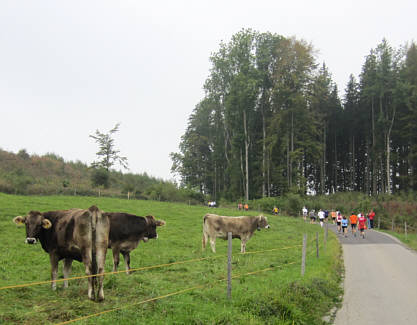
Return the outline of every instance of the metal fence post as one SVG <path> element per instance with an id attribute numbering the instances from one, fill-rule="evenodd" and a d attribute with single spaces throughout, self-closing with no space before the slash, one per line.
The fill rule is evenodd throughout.
<path id="1" fill-rule="evenodd" d="M 316 244 L 317 258 L 319 258 L 319 234 L 320 233 L 316 232 Z"/>
<path id="2" fill-rule="evenodd" d="M 228 268 L 227 281 L 227 295 L 228 299 L 231 299 L 231 275 L 232 269 L 231 265 L 232 257 L 232 233 L 230 232 L 228 232 L 228 265 L 227 270 Z"/>
<path id="3" fill-rule="evenodd" d="M 301 271 L 301 275 L 304 276 L 305 272 L 306 256 L 306 252 L 307 238 L 307 234 L 304 234 L 303 237 L 302 255 Z"/>
<path id="4" fill-rule="evenodd" d="M 405 237 L 407 241 L 408 234 L 407 233 L 407 224 L 405 221 L 404 223 Z"/>
<path id="5" fill-rule="evenodd" d="M 328 233 L 328 225 L 327 221 L 325 225 L 324 240 L 324 247 L 326 250 L 327 245 Z"/>
<path id="6" fill-rule="evenodd" d="M 380 217 L 378 217 L 378 229 L 380 229 Z"/>
<path id="7" fill-rule="evenodd" d="M 394 217 L 392 220 L 392 231 L 394 231 Z"/>

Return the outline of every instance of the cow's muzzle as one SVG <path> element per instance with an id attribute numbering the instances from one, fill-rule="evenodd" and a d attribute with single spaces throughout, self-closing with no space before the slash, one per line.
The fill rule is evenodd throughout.
<path id="1" fill-rule="evenodd" d="M 30 244 L 36 244 L 37 241 L 36 238 L 32 238 L 28 237 L 28 239 L 27 237 L 25 243 Z"/>

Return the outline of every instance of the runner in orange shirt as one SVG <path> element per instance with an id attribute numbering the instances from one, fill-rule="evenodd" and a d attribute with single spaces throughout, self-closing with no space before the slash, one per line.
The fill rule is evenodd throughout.
<path id="1" fill-rule="evenodd" d="M 353 211 L 350 217 L 350 221 L 352 234 L 356 237 L 356 235 L 357 223 L 358 219 L 357 215 L 353 214 L 355 213 Z"/>
<path id="2" fill-rule="evenodd" d="M 335 224 L 337 215 L 337 212 L 333 210 L 331 212 L 331 216 L 333 223 L 334 224 Z"/>

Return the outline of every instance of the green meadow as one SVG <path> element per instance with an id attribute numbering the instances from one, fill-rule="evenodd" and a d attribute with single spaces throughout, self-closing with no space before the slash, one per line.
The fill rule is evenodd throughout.
<path id="1" fill-rule="evenodd" d="M 208 212 L 224 215 L 258 215 L 257 211 L 242 212 L 237 210 L 159 202 L 89 197 L 49 196 L 17 196 L 0 194 L 0 324 L 49 324 L 77 320 L 73 324 L 324 324 L 323 318 L 331 309 L 339 304 L 342 292 L 340 281 L 343 268 L 340 246 L 334 234 L 329 231 L 326 246 L 324 242 L 324 231 L 317 225 L 306 224 L 301 218 L 267 215 L 271 228 L 256 232 L 247 244 L 247 254 L 240 254 L 239 239 L 233 239 L 232 282 L 231 300 L 227 296 L 227 241 L 217 239 L 217 254 L 213 254 L 208 246 L 204 252 L 201 246 L 203 215 Z M 49 283 L 19 288 L 1 289 L 7 286 L 50 280 L 50 267 L 49 258 L 39 245 L 25 245 L 25 228 L 16 226 L 12 221 L 13 216 L 25 215 L 31 210 L 45 211 L 72 208 L 87 208 L 93 204 L 105 211 L 116 211 L 127 212 L 143 216 L 151 214 L 166 221 L 166 225 L 158 228 L 159 238 L 139 245 L 131 254 L 131 268 L 161 265 L 165 266 L 135 271 L 130 275 L 122 273 L 105 276 L 105 301 L 100 303 L 87 300 L 87 279 L 77 279 L 69 282 L 69 288 L 64 290 L 62 282 L 58 282 L 56 292 L 52 291 Z M 303 278 L 300 273 L 303 232 L 308 234 L 306 271 Z M 83 265 L 74 261 L 71 277 L 84 275 Z M 109 249 L 106 262 L 106 272 L 112 272 L 112 257 Z M 320 258 L 316 257 L 315 235 L 318 231 Z M 122 256 L 118 270 L 125 270 Z M 59 270 L 59 277 L 62 278 L 62 261 Z"/>

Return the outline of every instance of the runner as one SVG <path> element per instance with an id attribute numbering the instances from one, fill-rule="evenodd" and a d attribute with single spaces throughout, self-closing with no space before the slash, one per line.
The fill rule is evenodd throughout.
<path id="1" fill-rule="evenodd" d="M 320 225 L 322 228 L 324 223 L 325 217 L 325 213 L 321 208 L 318 213 L 318 217 L 320 224 Z"/>
<path id="2" fill-rule="evenodd" d="M 278 215 L 278 209 L 275 205 L 273 209 L 273 214 L 276 215 Z"/>
<path id="3" fill-rule="evenodd" d="M 342 227 L 343 233 L 345 236 L 346 238 L 347 236 L 347 230 L 348 224 L 348 220 L 345 215 L 344 217 L 343 215 L 341 223 Z"/>
<path id="4" fill-rule="evenodd" d="M 341 233 L 341 228 L 342 216 L 340 212 L 341 211 L 337 211 L 336 224 L 337 222 L 337 229 L 338 233 Z"/>
<path id="5" fill-rule="evenodd" d="M 327 223 L 328 221 L 329 212 L 326 208 L 326 210 L 324 210 L 325 220 Z"/>
<path id="6" fill-rule="evenodd" d="M 310 223 L 312 224 L 315 223 L 316 218 L 315 215 L 315 210 L 313 209 L 311 210 L 310 211 L 309 215 L 310 219 Z"/>
<path id="7" fill-rule="evenodd" d="M 304 206 L 302 210 L 303 217 L 304 221 L 306 221 L 308 212 L 307 208 Z"/>
<path id="8" fill-rule="evenodd" d="M 356 233 L 357 223 L 358 218 L 354 213 L 353 211 L 350 217 L 350 221 L 352 234 L 353 234 L 355 238 L 356 237 Z"/>
<path id="9" fill-rule="evenodd" d="M 369 225 L 370 226 L 367 228 L 372 229 L 375 227 L 373 225 L 374 221 L 375 213 L 372 208 L 368 215 Z"/>
<path id="10" fill-rule="evenodd" d="M 365 216 L 361 213 L 359 214 L 358 215 L 358 219 L 360 234 L 363 237 L 361 238 L 365 238 L 365 233 L 366 221 L 367 221 Z"/>
<path id="11" fill-rule="evenodd" d="M 334 208 L 331 212 L 331 217 L 334 225 L 336 223 L 336 219 L 337 215 L 336 211 L 334 211 Z"/>

